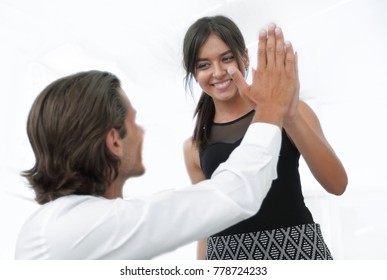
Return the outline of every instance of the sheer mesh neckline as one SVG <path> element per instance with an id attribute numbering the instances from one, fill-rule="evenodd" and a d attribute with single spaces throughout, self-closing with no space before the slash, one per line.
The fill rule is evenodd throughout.
<path id="1" fill-rule="evenodd" d="M 244 115 L 234 120 L 227 122 L 221 123 L 213 122 L 213 125 L 217 125 L 221 126 L 226 125 L 230 125 L 241 120 L 242 119 L 247 117 L 255 111 L 253 110 L 250 111 Z"/>
<path id="2" fill-rule="evenodd" d="M 248 127 L 249 126 L 254 115 L 254 109 L 246 114 L 232 121 L 225 123 L 214 123 L 211 129 L 211 133 L 210 138 L 208 143 L 209 145 L 217 143 L 225 143 L 232 144 L 236 142 L 242 138 L 246 132 Z"/>

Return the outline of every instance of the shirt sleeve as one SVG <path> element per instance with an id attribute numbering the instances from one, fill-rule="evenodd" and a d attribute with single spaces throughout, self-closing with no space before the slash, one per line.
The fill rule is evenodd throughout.
<path id="1" fill-rule="evenodd" d="M 119 236 L 120 246 L 114 246 L 115 250 L 104 255 L 105 258 L 122 259 L 149 259 L 194 241 L 205 238 L 255 214 L 258 210 L 271 185 L 272 180 L 277 176 L 276 170 L 281 141 L 281 132 L 279 127 L 264 123 L 253 123 L 248 129 L 240 146 L 235 149 L 227 161 L 219 166 L 210 180 L 203 181 L 193 186 L 178 189 L 168 190 L 140 199 L 120 200 L 116 205 L 115 214 L 120 216 L 120 225 L 116 225 L 114 236 Z"/>

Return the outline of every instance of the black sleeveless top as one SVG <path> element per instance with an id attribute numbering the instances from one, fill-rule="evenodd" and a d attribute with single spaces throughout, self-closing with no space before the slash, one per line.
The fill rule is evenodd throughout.
<path id="1" fill-rule="evenodd" d="M 284 129 L 282 131 L 282 141 L 277 169 L 278 178 L 273 181 L 270 189 L 260 209 L 256 215 L 216 234 L 213 236 L 228 235 L 280 228 L 309 223 L 313 223 L 313 219 L 311 214 L 305 204 L 301 188 L 300 176 L 298 171 L 300 154 L 298 150 L 288 137 Z M 213 123 L 211 127 L 211 133 L 209 141 L 200 151 L 200 159 L 201 167 L 206 178 L 210 178 L 213 173 L 220 163 L 225 162 L 231 153 L 241 142 L 254 114 L 254 110 L 232 122 L 225 123 Z"/>

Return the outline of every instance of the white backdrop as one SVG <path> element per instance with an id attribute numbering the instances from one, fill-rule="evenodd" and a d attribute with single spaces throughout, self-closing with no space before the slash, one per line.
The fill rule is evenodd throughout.
<path id="1" fill-rule="evenodd" d="M 0 0 L 0 72 L 1 82 L 0 125 L 2 136 L 0 140 L 0 218 L 1 224 L 0 259 L 12 259 L 16 236 L 21 224 L 37 206 L 33 199 L 33 194 L 19 174 L 33 165 L 33 156 L 25 131 L 27 114 L 37 94 L 52 80 L 75 72 L 94 69 L 111 71 L 120 77 L 124 89 L 138 112 L 138 122 L 145 128 L 144 159 L 147 171 L 145 176 L 127 181 L 125 196 L 151 193 L 170 187 L 179 187 L 189 184 L 182 157 L 182 143 L 192 132 L 195 101 L 183 88 L 182 41 L 188 26 L 201 16 L 223 14 L 232 18 L 242 30 L 250 50 L 250 58 L 255 66 L 256 39 L 259 29 L 274 21 L 283 28 L 286 38 L 292 42 L 299 54 L 300 72 L 302 88 L 301 98 L 311 105 L 319 117 L 328 139 L 343 162 L 350 178 L 346 193 L 340 197 L 334 197 L 324 192 L 302 162 L 301 170 L 307 203 L 321 227 L 335 259 L 387 259 L 387 224 L 384 217 L 387 212 L 387 176 L 385 159 L 387 159 L 385 124 L 387 117 L 386 55 L 387 37 L 387 0 L 295 0 L 291 1 L 269 0 L 143 0 L 139 1 L 101 0 L 54 0 Z M 158 259 L 195 259 L 195 244 L 187 245 Z"/>

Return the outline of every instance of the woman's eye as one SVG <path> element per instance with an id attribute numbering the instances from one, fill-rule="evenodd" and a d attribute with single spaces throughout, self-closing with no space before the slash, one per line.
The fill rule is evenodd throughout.
<path id="1" fill-rule="evenodd" d="M 227 56 L 223 58 L 223 61 L 226 62 L 232 61 L 234 58 L 234 56 Z"/>
<path id="2" fill-rule="evenodd" d="M 197 64 L 196 68 L 199 69 L 208 68 L 209 67 L 209 63 L 200 63 L 198 64 Z"/>

